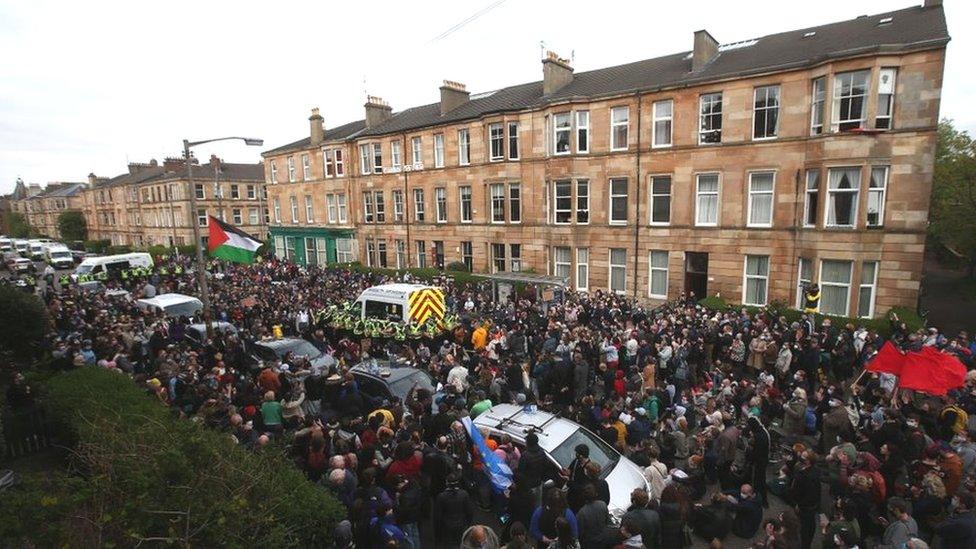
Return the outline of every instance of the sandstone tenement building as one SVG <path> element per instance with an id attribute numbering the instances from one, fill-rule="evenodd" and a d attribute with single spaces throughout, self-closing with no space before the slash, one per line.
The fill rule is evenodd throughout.
<path id="1" fill-rule="evenodd" d="M 802 283 L 820 282 L 823 313 L 876 317 L 896 305 L 915 306 L 920 284 L 947 34 L 941 1 L 927 0 L 922 6 L 723 45 L 705 31 L 695 32 L 692 51 L 577 74 L 566 60 L 550 53 L 542 60 L 543 80 L 471 95 L 461 83 L 444 81 L 439 102 L 395 112 L 383 99 L 368 98 L 364 119 L 328 129 L 314 108 L 307 138 L 263 153 L 275 253 L 306 265 L 357 260 L 373 266 L 416 267 L 462 261 L 475 271 L 533 271 L 566 277 L 573 289 L 614 291 L 649 299 L 673 298 L 686 291 L 749 304 L 798 301 Z"/>

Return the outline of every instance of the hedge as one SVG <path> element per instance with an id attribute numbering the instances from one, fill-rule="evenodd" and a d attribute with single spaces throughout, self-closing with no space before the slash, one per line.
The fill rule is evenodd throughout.
<path id="1" fill-rule="evenodd" d="M 819 324 L 826 318 L 830 318 L 833 325 L 838 326 L 849 324 L 856 326 L 863 326 L 869 330 L 876 332 L 886 338 L 891 336 L 892 331 L 889 319 L 892 312 L 898 315 L 899 320 L 905 323 L 909 331 L 914 331 L 924 327 L 925 321 L 913 310 L 906 307 L 892 307 L 883 317 L 873 318 L 854 318 L 819 314 L 815 314 L 815 321 Z M 784 316 L 788 322 L 800 321 L 803 311 L 791 308 L 780 302 L 773 302 L 764 307 L 746 306 L 729 303 L 719 296 L 710 296 L 699 300 L 699 304 L 712 310 L 744 309 L 753 314 L 766 310 L 776 316 Z"/>
<path id="2" fill-rule="evenodd" d="M 166 545 L 246 547 L 328 546 L 335 526 L 346 510 L 327 490 L 314 485 L 273 445 L 250 453 L 234 443 L 229 436 L 177 418 L 125 376 L 97 368 L 85 368 L 53 376 L 44 387 L 43 404 L 65 431 L 62 437 L 72 444 L 72 468 L 80 473 L 85 491 L 72 491 L 71 512 L 56 525 L 34 523 L 52 520 L 45 512 L 34 516 L 37 509 L 59 505 L 65 495 L 30 489 L 28 483 L 18 497 L 0 497 L 0 516 L 21 516 L 21 520 L 0 520 L 0 539 L 36 543 L 37 531 L 45 532 L 44 546 L 134 546 L 149 539 Z M 88 538 L 79 541 L 78 522 L 88 525 Z"/>
<path id="3" fill-rule="evenodd" d="M 391 269 L 368 267 L 356 262 L 348 263 L 330 264 L 328 268 L 335 268 L 348 269 L 356 272 L 371 273 L 386 276 L 401 276 L 408 272 L 415 277 L 424 280 L 429 281 L 445 274 L 454 278 L 456 282 L 464 284 L 477 284 L 485 280 L 483 277 L 467 272 L 450 270 L 453 263 L 448 265 L 449 268 L 445 271 L 432 267 L 403 269 Z"/>

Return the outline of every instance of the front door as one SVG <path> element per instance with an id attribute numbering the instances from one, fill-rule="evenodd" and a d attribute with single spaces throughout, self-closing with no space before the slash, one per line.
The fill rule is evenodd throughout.
<path id="1" fill-rule="evenodd" d="M 708 268 L 708 253 L 698 252 L 685 252 L 685 279 L 684 290 L 687 296 L 697 299 L 707 297 Z"/>

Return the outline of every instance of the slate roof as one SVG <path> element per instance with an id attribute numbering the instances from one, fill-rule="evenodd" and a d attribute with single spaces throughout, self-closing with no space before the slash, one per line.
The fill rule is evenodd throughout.
<path id="1" fill-rule="evenodd" d="M 185 179 L 186 175 L 185 168 L 175 172 L 167 172 L 163 166 L 149 166 L 141 169 L 133 174 L 128 172 L 97 183 L 95 188 L 101 188 L 136 184 Z M 265 179 L 263 164 L 259 163 L 252 164 L 248 163 L 231 163 L 223 162 L 221 166 L 220 177 L 222 181 L 253 181 L 260 182 Z M 194 179 L 213 176 L 213 170 L 209 163 L 193 166 Z"/>
<path id="2" fill-rule="evenodd" d="M 331 129 L 327 128 L 324 135 L 324 141 L 330 141 L 343 140 L 354 136 L 361 132 L 365 129 L 365 120 L 358 120 Z M 263 152 L 261 156 L 294 150 L 307 149 L 311 143 L 311 137 L 304 137 L 306 138 Z"/>
<path id="3" fill-rule="evenodd" d="M 59 183 L 61 184 L 50 185 L 42 192 L 27 199 L 30 199 L 61 198 L 74 196 L 80 192 L 85 186 L 83 183 Z"/>
<path id="4" fill-rule="evenodd" d="M 575 73 L 570 83 L 551 94 L 544 96 L 542 81 L 517 85 L 482 94 L 473 94 L 471 100 L 441 116 L 439 102 L 411 108 L 393 114 L 391 118 L 373 128 L 365 129 L 364 120 L 359 120 L 338 128 L 356 127 L 360 129 L 329 138 L 328 131 L 325 139 L 344 139 L 355 136 L 377 136 L 481 117 L 489 114 L 544 107 L 551 103 L 577 99 L 591 99 L 691 85 L 775 71 L 792 70 L 815 65 L 833 59 L 876 53 L 892 53 L 944 46 L 949 40 L 942 6 L 915 7 L 814 27 L 779 33 L 721 46 L 718 55 L 700 71 L 692 72 L 691 51 L 616 66 Z M 307 138 L 264 152 L 262 156 L 294 150 L 308 148 L 311 139 Z"/>

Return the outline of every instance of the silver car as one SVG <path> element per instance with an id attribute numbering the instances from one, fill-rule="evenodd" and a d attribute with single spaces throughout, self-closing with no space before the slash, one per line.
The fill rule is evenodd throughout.
<path id="1" fill-rule="evenodd" d="M 510 404 L 500 404 L 477 416 L 473 422 L 476 427 L 487 430 L 492 437 L 506 432 L 518 446 L 524 446 L 525 437 L 533 431 L 537 434 L 540 446 L 552 461 L 562 468 L 568 468 L 575 457 L 575 446 L 586 443 L 590 450 L 589 459 L 601 466 L 601 477 L 608 482 L 610 493 L 609 510 L 615 521 L 619 521 L 630 505 L 630 494 L 636 488 L 650 489 L 642 469 L 586 428 L 570 420 L 542 411 L 534 411 Z"/>

